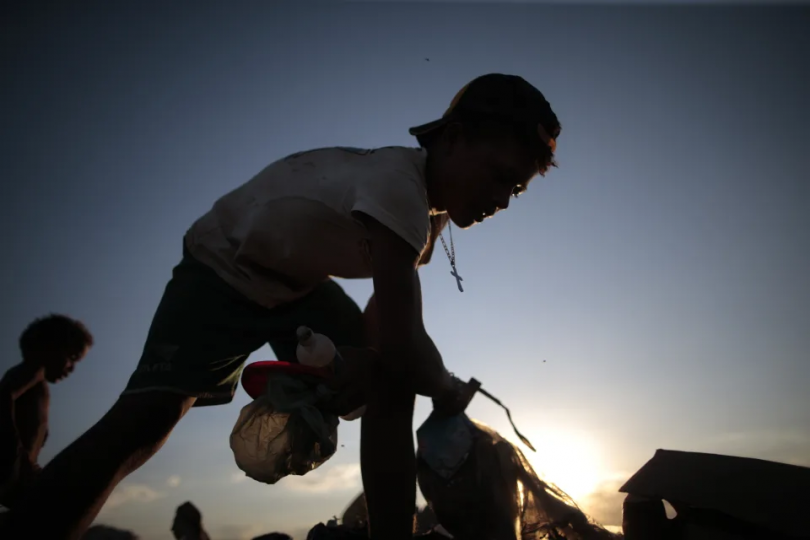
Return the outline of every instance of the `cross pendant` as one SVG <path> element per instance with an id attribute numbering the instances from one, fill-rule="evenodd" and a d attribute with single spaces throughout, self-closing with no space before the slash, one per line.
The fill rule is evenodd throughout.
<path id="1" fill-rule="evenodd" d="M 463 279 L 457 272 L 455 268 L 453 268 L 453 270 L 449 273 L 456 278 L 458 288 L 460 292 L 463 292 L 461 281 L 463 281 Z"/>

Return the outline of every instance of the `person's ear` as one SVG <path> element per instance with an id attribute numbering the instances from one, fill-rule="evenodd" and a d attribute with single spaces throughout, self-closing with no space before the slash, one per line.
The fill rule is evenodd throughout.
<path id="1" fill-rule="evenodd" d="M 458 122 L 452 122 L 445 126 L 442 135 L 443 143 L 443 147 L 445 155 L 451 155 L 458 150 L 459 146 L 463 143 L 464 137 L 464 132 L 462 124 Z"/>

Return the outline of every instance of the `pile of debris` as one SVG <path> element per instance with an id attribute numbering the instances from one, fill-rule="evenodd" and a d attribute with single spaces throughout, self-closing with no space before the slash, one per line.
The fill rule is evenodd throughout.
<path id="1" fill-rule="evenodd" d="M 747 540 L 752 539 L 791 540 L 810 539 L 810 528 L 806 522 L 810 507 L 810 468 L 754 459 L 701 453 L 660 450 L 619 489 L 628 495 L 624 504 L 623 528 L 626 540 L 696 540 L 715 538 L 726 540 Z M 678 514 L 674 519 L 667 519 L 663 501 L 667 501 Z"/>

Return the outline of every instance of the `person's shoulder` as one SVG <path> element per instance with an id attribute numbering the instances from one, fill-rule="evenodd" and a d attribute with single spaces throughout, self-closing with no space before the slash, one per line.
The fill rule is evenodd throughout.
<path id="1" fill-rule="evenodd" d="M 414 162 L 419 162 L 425 160 L 426 154 L 424 149 L 415 147 L 397 146 L 386 146 L 370 148 L 366 148 L 347 146 L 332 146 L 300 151 L 285 156 L 281 161 L 291 161 L 303 158 L 310 160 L 321 158 L 342 157 L 347 159 L 364 157 L 373 158 L 369 161 L 384 160 L 402 160 Z"/>
<path id="2" fill-rule="evenodd" d="M 372 218 L 406 240 L 420 254 L 427 244 L 430 227 L 430 210 L 426 188 L 424 155 L 420 149 L 393 146 L 369 150 L 367 155 L 372 156 L 369 160 L 363 160 L 362 170 L 357 169 L 352 176 L 354 185 L 351 212 L 360 216 L 365 220 L 366 216 Z"/>
<path id="3" fill-rule="evenodd" d="M 50 392 L 49 383 L 43 380 L 36 383 L 27 390 L 18 398 L 21 402 L 32 403 L 37 402 L 35 403 L 49 402 L 50 398 Z"/>
<path id="4" fill-rule="evenodd" d="M 320 161 L 325 162 L 341 161 L 355 163 L 359 165 L 365 165 L 384 162 L 406 162 L 416 164 L 423 164 L 426 159 L 426 152 L 423 148 L 400 146 L 387 146 L 368 148 L 345 146 L 331 146 L 299 151 L 285 156 L 277 160 L 276 163 L 293 163 L 298 161 L 315 164 Z"/>
<path id="5" fill-rule="evenodd" d="M 426 161 L 426 155 L 423 149 L 398 146 L 383 147 L 365 150 L 363 155 L 369 157 L 355 161 L 356 167 L 362 168 L 367 174 L 360 176 L 367 176 L 372 178 L 387 177 L 409 177 L 419 184 L 423 183 Z"/>
<path id="6" fill-rule="evenodd" d="M 50 384 L 43 380 L 33 386 L 29 392 L 30 392 L 34 395 L 39 399 L 49 399 L 51 394 L 50 389 Z"/>
<path id="7" fill-rule="evenodd" d="M 425 150 L 421 148 L 400 146 L 387 146 L 367 150 L 369 155 L 376 155 L 380 161 L 405 162 L 412 164 L 419 165 L 423 164 L 426 159 L 426 154 Z"/>
<path id="8" fill-rule="evenodd" d="M 417 160 L 421 158 L 425 155 L 425 150 L 419 147 L 397 146 L 384 146 L 366 150 L 370 153 L 378 153 L 381 155 L 390 156 L 395 158 L 408 159 L 412 160 L 415 159 Z"/>
<path id="9" fill-rule="evenodd" d="M 0 389 L 6 389 L 13 390 L 28 378 L 30 370 L 28 366 L 25 363 L 21 362 L 6 370 L 2 377 L 0 380 Z"/>

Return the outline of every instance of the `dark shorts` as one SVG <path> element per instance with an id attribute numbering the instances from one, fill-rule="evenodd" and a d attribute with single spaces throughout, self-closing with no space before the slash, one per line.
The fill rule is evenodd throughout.
<path id="1" fill-rule="evenodd" d="M 295 362 L 296 337 L 295 332 L 298 326 L 305 325 L 331 338 L 337 346 L 363 346 L 362 310 L 333 280 L 325 281 L 305 297 L 293 302 L 269 309 L 250 300 L 227 284 L 214 270 L 193 258 L 184 247 L 182 261 L 175 267 L 153 319 L 138 367 L 131 377 L 124 392 L 128 394 L 157 390 L 174 392 L 198 398 L 194 406 L 218 405 L 230 402 L 233 398 L 245 360 L 251 353 L 268 343 L 279 360 Z"/>

